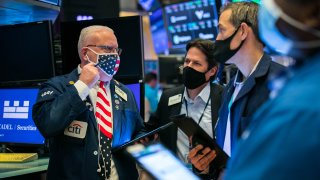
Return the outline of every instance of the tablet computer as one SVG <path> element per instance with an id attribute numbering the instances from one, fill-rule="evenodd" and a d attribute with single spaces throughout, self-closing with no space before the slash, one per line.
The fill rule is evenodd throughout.
<path id="1" fill-rule="evenodd" d="M 146 145 L 138 144 L 126 147 L 126 152 L 128 152 L 130 156 L 134 158 L 137 163 L 144 169 L 155 179 L 164 180 L 168 180 L 172 179 L 173 180 L 177 179 L 190 180 L 200 180 L 200 178 L 194 174 L 176 157 L 167 149 L 160 143 Z"/>
<path id="2" fill-rule="evenodd" d="M 170 122 L 153 130 L 146 133 L 131 140 L 119 146 L 112 148 L 112 152 L 115 152 L 124 148 L 128 146 L 133 144 L 141 139 L 143 139 L 147 137 L 149 137 L 169 127 L 175 124 L 172 122 Z"/>
<path id="3" fill-rule="evenodd" d="M 177 115 L 179 116 L 174 116 L 170 117 L 173 123 L 174 122 L 189 138 L 192 137 L 192 143 L 194 147 L 198 144 L 202 144 L 205 147 L 210 147 L 210 148 L 215 150 L 217 155 L 214 161 L 212 162 L 214 167 L 218 169 L 224 168 L 226 166 L 227 160 L 230 158 L 216 142 L 216 140 L 210 137 L 193 119 L 184 115 Z"/>

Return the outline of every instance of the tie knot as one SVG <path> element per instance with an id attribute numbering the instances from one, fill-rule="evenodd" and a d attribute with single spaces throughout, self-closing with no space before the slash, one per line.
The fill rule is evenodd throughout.
<path id="1" fill-rule="evenodd" d="M 99 86 L 101 88 L 105 87 L 104 86 L 104 82 L 102 81 L 100 81 Z"/>

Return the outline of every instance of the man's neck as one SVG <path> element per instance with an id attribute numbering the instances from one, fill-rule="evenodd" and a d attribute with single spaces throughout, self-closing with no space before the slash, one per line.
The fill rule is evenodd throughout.
<path id="1" fill-rule="evenodd" d="M 194 100 L 196 96 L 200 94 L 200 93 L 205 87 L 209 82 L 209 81 L 205 83 L 198 87 L 194 89 L 187 89 L 187 93 L 189 98 L 193 100 Z"/>
<path id="2" fill-rule="evenodd" d="M 235 62 L 235 64 L 244 76 L 247 78 L 250 74 L 255 66 L 262 57 L 264 53 L 263 51 L 255 50 L 252 51 L 248 50 L 248 52 L 242 53 L 238 59 L 237 57 L 237 62 Z"/>

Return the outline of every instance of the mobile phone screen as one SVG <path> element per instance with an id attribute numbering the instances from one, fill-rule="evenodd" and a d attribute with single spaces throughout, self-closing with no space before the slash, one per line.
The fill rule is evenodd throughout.
<path id="1" fill-rule="evenodd" d="M 194 180 L 198 180 L 199 178 L 183 165 L 183 163 L 179 160 L 167 149 L 163 145 L 159 144 L 154 144 L 147 146 L 142 145 L 138 144 L 133 146 L 128 147 L 127 150 L 142 166 L 146 170 L 151 174 L 157 179 L 173 179 Z"/>

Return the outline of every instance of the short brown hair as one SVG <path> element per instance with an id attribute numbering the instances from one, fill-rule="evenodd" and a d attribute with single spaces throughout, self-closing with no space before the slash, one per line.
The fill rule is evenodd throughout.
<path id="1" fill-rule="evenodd" d="M 188 52 L 189 49 L 193 47 L 194 47 L 198 48 L 201 52 L 205 54 L 206 58 L 206 60 L 208 63 L 208 70 L 212 68 L 213 67 L 218 65 L 217 61 L 214 59 L 213 54 L 214 42 L 210 40 L 198 39 L 197 39 L 190 41 L 186 46 L 186 51 Z"/>
<path id="2" fill-rule="evenodd" d="M 258 27 L 258 22 L 257 24 L 258 16 L 257 18 L 258 14 L 259 5 L 255 3 L 251 2 L 237 2 L 233 3 L 228 3 L 221 8 L 220 13 L 221 14 L 225 11 L 230 9 L 232 12 L 230 17 L 230 21 L 233 25 L 235 27 L 239 27 L 243 22 L 250 26 L 252 29 L 257 39 L 259 40 Z"/>

